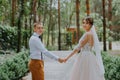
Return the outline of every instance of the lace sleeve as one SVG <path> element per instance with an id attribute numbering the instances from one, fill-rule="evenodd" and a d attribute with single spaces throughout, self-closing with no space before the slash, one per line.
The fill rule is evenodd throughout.
<path id="1" fill-rule="evenodd" d="M 74 49 L 77 49 L 79 51 L 83 46 L 84 48 L 84 45 L 88 42 L 90 35 L 88 32 L 84 34 L 79 41 L 79 44 L 78 42 L 77 47 L 76 45 Z"/>

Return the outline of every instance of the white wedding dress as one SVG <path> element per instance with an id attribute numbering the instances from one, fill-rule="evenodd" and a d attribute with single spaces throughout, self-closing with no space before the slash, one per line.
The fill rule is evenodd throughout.
<path id="1" fill-rule="evenodd" d="M 101 75 L 100 72 L 100 67 L 98 65 L 97 61 L 96 56 L 93 51 L 92 48 L 89 43 L 87 43 L 84 45 L 85 46 L 81 48 L 81 51 L 78 55 L 73 66 L 70 76 L 70 80 L 105 80 L 104 77 L 104 75 Z M 84 37 L 85 36 L 81 37 L 84 38 Z M 78 45 L 79 47 L 79 44 Z"/>

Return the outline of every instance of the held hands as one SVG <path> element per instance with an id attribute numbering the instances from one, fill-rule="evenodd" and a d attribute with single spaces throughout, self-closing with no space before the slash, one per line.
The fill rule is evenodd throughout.
<path id="1" fill-rule="evenodd" d="M 65 62 L 69 59 L 67 58 L 65 58 L 64 61 Z"/>
<path id="2" fill-rule="evenodd" d="M 65 62 L 63 61 L 65 60 L 60 58 L 57 60 L 61 63 Z"/>
<path id="3" fill-rule="evenodd" d="M 58 61 L 61 63 L 65 62 L 64 63 L 69 59 L 67 58 L 63 59 L 59 58 Z"/>

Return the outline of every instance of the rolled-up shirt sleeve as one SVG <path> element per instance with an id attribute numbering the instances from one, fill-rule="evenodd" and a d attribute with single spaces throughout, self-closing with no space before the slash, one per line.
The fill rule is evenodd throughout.
<path id="1" fill-rule="evenodd" d="M 42 40 L 36 39 L 37 43 L 35 43 L 36 47 L 37 49 L 38 47 L 38 51 L 39 50 L 48 57 L 52 58 L 50 59 L 58 60 L 59 58 L 59 57 L 48 51 L 45 47 L 41 41 Z M 39 41 L 38 42 L 38 40 L 39 40 Z"/>

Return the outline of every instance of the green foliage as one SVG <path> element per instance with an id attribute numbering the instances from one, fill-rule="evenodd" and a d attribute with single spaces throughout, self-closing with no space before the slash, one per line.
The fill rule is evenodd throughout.
<path id="1" fill-rule="evenodd" d="M 120 10 L 120 7 L 119 9 L 120 5 L 120 0 L 113 0 L 112 5 L 113 3 L 112 11 L 113 9 L 113 14 L 116 16 L 120 16 L 120 12 L 119 14 Z"/>
<path id="2" fill-rule="evenodd" d="M 11 16 L 10 17 L 11 11 L 10 13 L 11 9 L 10 7 L 11 3 L 10 5 L 10 0 L 0 0 L 0 23 L 3 24 L 1 23 L 9 24 L 10 22 L 10 18 Z"/>
<path id="3" fill-rule="evenodd" d="M 66 35 L 66 45 L 72 45 L 72 33 L 70 32 L 69 31 Z"/>
<path id="4" fill-rule="evenodd" d="M 109 53 L 103 52 L 102 56 L 103 54 L 103 61 L 105 69 L 105 76 L 106 80 L 119 80 L 120 78 L 120 57 L 118 56 L 114 56 L 107 54 Z"/>
<path id="5" fill-rule="evenodd" d="M 7 59 L 4 63 L 0 65 L 0 80 L 17 80 L 21 78 L 21 77 L 25 75 L 25 74 L 28 70 L 27 63 L 28 65 L 28 51 L 25 52 L 24 50 L 23 52 L 21 52 L 18 54 L 14 56 L 9 59 Z"/>
<path id="6" fill-rule="evenodd" d="M 4 26 L 0 25 L 0 44 L 3 50 L 10 49 L 16 49 L 17 45 L 17 29 L 15 28 L 13 28 L 9 26 Z"/>
<path id="7" fill-rule="evenodd" d="M 26 30 L 22 29 L 22 36 L 24 41 L 27 36 L 27 38 L 30 37 L 29 30 Z"/>
<path id="8" fill-rule="evenodd" d="M 18 31 L 16 27 L 11 27 L 6 25 L 2 26 L 4 25 L 0 25 L 0 49 L 5 50 L 16 50 L 17 48 L 18 43 L 17 40 L 18 36 L 17 31 Z M 21 34 L 22 32 L 22 36 L 21 36 L 23 40 L 22 41 L 22 46 L 24 46 L 24 41 L 25 43 L 26 38 L 28 38 L 30 34 L 29 35 L 29 30 L 26 30 L 22 29 Z"/>
<path id="9" fill-rule="evenodd" d="M 52 32 L 55 31 L 57 32 L 57 34 L 55 34 L 55 36 L 57 35 L 58 36 L 58 22 L 57 24 L 58 16 L 58 11 L 57 0 L 38 0 L 36 4 L 37 4 L 36 7 L 37 8 L 36 13 L 40 18 L 41 22 L 43 22 L 44 27 L 45 25 L 47 35 L 44 36 L 48 36 L 48 31 Z M 71 27 L 76 25 L 76 13 L 75 0 L 60 0 L 60 8 L 61 30 L 65 29 L 65 27 Z M 90 9 L 90 16 L 91 14 L 94 18 L 96 28 L 97 26 L 97 31 L 100 39 L 102 40 L 103 35 L 103 21 L 102 23 L 103 18 L 101 13 L 102 9 L 101 4 L 102 6 L 102 1 L 100 0 L 91 0 L 89 1 Z M 12 18 L 13 20 L 12 13 L 12 0 L 0 0 L 0 20 L 0 24 L 5 24 L 12 25 Z M 33 9 L 31 5 L 33 5 L 33 0 L 27 0 L 22 4 L 24 5 L 23 12 L 23 16 L 21 22 L 21 29 L 24 29 L 23 25 L 27 24 L 27 29 L 31 30 L 30 29 L 34 21 L 34 17 L 33 13 L 34 13 Z M 112 26 L 120 24 L 119 15 L 120 10 L 119 6 L 120 0 L 113 0 L 112 3 L 112 17 L 113 17 L 112 21 L 106 21 L 108 23 L 107 25 L 108 27 L 111 23 L 112 25 Z M 15 10 L 14 15 L 14 26 L 16 26 L 17 28 L 18 17 L 20 13 L 21 9 L 21 3 L 20 5 L 21 0 L 17 0 L 15 7 L 14 5 Z M 87 15 L 86 12 L 86 1 L 84 0 L 80 0 L 80 19 L 79 21 L 81 26 L 82 19 Z M 14 41 L 11 40 L 10 39 L 8 44 L 4 39 L 4 41 L 2 45 L 5 47 L 1 47 L 4 49 L 11 48 L 16 48 L 17 44 L 16 45 L 17 37 L 15 37 Z M 111 34 L 113 38 L 106 36 L 109 37 L 108 41 L 116 40 L 120 39 L 119 35 L 119 30 L 115 31 L 114 30 L 114 34 L 115 35 Z M 27 42 L 26 38 L 25 40 L 24 38 L 28 35 L 26 31 L 25 30 L 21 39 L 21 41 L 28 43 Z M 106 14 L 108 14 L 107 12 L 108 10 L 108 1 L 106 1 Z M 49 34 L 51 37 L 51 35 L 53 36 L 54 34 Z M 107 15 L 106 16 L 106 20 L 107 20 Z M 16 29 L 13 31 L 16 32 Z M 57 39 L 57 37 L 53 38 L 56 39 Z M 107 34 L 109 33 L 107 32 L 106 32 Z M 118 35 L 117 36 L 117 37 L 114 36 Z M 46 39 L 45 39 L 46 41 L 48 40 Z M 11 39 L 13 39 L 12 37 Z M 23 40 L 22 39 L 23 37 Z M 8 42 L 8 39 L 7 40 Z"/>
<path id="10" fill-rule="evenodd" d="M 47 46 L 47 49 L 51 51 L 54 50 L 58 50 L 58 46 Z"/>

